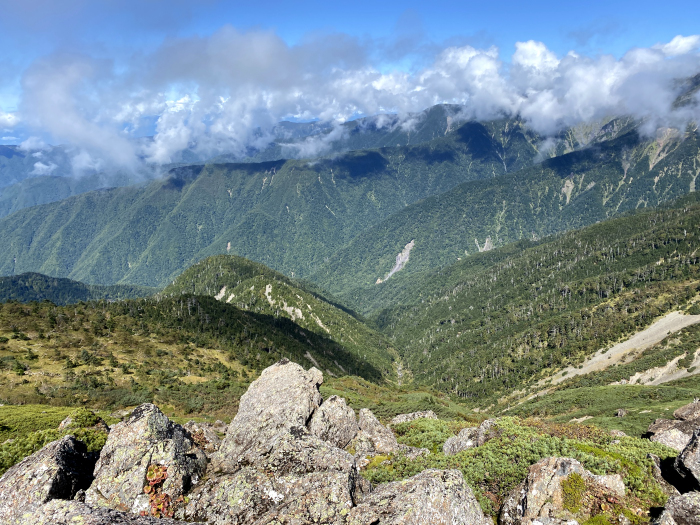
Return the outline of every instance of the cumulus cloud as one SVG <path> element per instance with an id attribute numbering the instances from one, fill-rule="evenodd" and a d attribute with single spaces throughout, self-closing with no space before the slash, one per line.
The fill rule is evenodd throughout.
<path id="1" fill-rule="evenodd" d="M 20 143 L 19 148 L 20 149 L 28 152 L 32 151 L 37 152 L 33 155 L 41 157 L 41 150 L 48 149 L 49 146 L 39 137 L 32 136 Z"/>
<path id="2" fill-rule="evenodd" d="M 0 128 L 3 128 L 7 130 L 11 129 L 19 123 L 19 119 L 16 113 L 5 113 L 0 108 Z"/>
<path id="3" fill-rule="evenodd" d="M 39 176 L 43 176 L 51 174 L 58 166 L 54 163 L 50 162 L 46 164 L 42 162 L 36 162 L 33 169 L 31 173 L 33 175 Z"/>
<path id="4" fill-rule="evenodd" d="M 357 116 L 396 113 L 399 117 L 377 117 L 376 126 L 416 126 L 415 113 L 440 102 L 462 105 L 461 118 L 484 119 L 520 115 L 538 132 L 549 137 L 566 127 L 588 120 L 623 114 L 644 120 L 650 132 L 658 126 L 681 126 L 700 117 L 697 105 L 674 107 L 681 80 L 700 73 L 700 35 L 676 37 L 670 42 L 647 48 L 634 48 L 620 58 L 607 55 L 591 57 L 572 53 L 559 57 L 539 41 L 518 42 L 510 61 L 503 62 L 496 47 L 481 49 L 467 45 L 441 48 L 419 69 L 389 68 L 376 62 L 374 43 L 339 34 L 317 35 L 290 46 L 270 30 L 243 32 L 227 25 L 209 37 L 170 38 L 153 52 L 137 54 L 119 67 L 110 61 L 85 55 L 55 54 L 39 60 L 26 70 L 22 83 L 21 117 L 24 123 L 76 148 L 74 169 L 102 169 L 109 166 L 132 167 L 140 161 L 159 164 L 172 162 L 185 148 L 205 158 L 221 153 L 243 155 L 252 148 L 264 147 L 274 139 L 274 129 L 281 119 L 313 120 L 332 124 L 329 133 L 315 135 L 286 148 L 292 156 L 318 156 L 343 135 L 342 123 Z M 138 142 L 132 139 L 147 119 L 156 121 L 152 140 Z"/>

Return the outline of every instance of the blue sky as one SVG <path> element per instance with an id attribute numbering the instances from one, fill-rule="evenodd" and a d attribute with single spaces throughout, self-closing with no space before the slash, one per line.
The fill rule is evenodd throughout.
<path id="1" fill-rule="evenodd" d="M 697 73 L 700 24 L 700 1 L 680 1 L 669 4 L 645 1 L 563 3 L 550 1 L 513 2 L 371 1 L 242 2 L 165 0 L 27 0 L 23 2 L 0 0 L 0 143 L 16 143 L 35 136 L 35 142 L 71 143 L 94 156 L 107 155 L 111 162 L 127 162 L 135 153 L 123 140 L 149 134 L 161 138 L 163 148 L 144 153 L 153 161 L 165 161 L 175 149 L 196 143 L 217 151 L 249 146 L 252 128 L 262 128 L 282 118 L 318 118 L 339 121 L 361 114 L 417 111 L 440 101 L 467 104 L 472 118 L 487 118 L 499 113 L 520 113 L 543 133 L 615 110 L 668 119 L 669 80 Z M 575 83 L 592 74 L 609 80 L 609 89 Z M 116 151 L 99 153 L 101 142 L 117 143 Z M 637 88 L 641 78 L 651 86 L 644 94 Z"/>

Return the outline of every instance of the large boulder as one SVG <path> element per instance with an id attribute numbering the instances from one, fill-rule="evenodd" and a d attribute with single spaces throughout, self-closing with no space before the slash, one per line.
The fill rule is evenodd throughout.
<path id="1" fill-rule="evenodd" d="M 234 473 L 240 468 L 238 461 L 250 450 L 254 450 L 281 432 L 294 427 L 304 427 L 314 412 L 321 404 L 322 398 L 318 388 L 323 383 L 323 374 L 315 368 L 306 371 L 298 364 L 284 359 L 264 370 L 241 398 L 238 413 L 229 425 L 226 435 L 220 446 L 219 452 L 212 457 L 212 462 L 219 471 Z"/>
<path id="2" fill-rule="evenodd" d="M 252 449 L 248 449 L 238 462 L 240 468 L 234 473 L 227 473 L 209 479 L 196 488 L 188 495 L 189 501 L 181 517 L 189 521 L 204 521 L 216 525 L 256 523 L 344 523 L 344 516 L 352 506 L 358 492 L 362 486 L 353 457 L 348 453 L 312 435 L 303 427 L 293 427 L 288 430 L 282 430 L 276 436 Z"/>
<path id="3" fill-rule="evenodd" d="M 132 412 L 128 419 L 113 426 L 94 470 L 95 480 L 86 493 L 86 503 L 91 506 L 108 507 L 137 514 L 150 508 L 149 497 L 143 490 L 148 483 L 147 474 L 152 465 L 165 472 L 167 476 L 157 488 L 173 502 L 191 488 L 205 472 L 207 463 L 206 456 L 195 444 L 189 432 L 179 425 L 173 423 L 153 404 L 147 403 L 139 406 Z"/>
<path id="4" fill-rule="evenodd" d="M 471 448 L 481 446 L 491 438 L 495 429 L 496 420 L 489 419 L 484 421 L 477 427 L 468 427 L 461 430 L 459 434 L 448 439 L 443 446 L 443 453 L 446 455 L 453 455 Z"/>
<path id="5" fill-rule="evenodd" d="M 653 521 L 653 525 L 700 525 L 700 492 L 691 492 L 686 494 L 676 496 L 669 498 L 663 511 L 659 518 Z"/>
<path id="6" fill-rule="evenodd" d="M 308 426 L 310 433 L 339 448 L 345 448 L 357 434 L 359 430 L 359 426 L 353 409 L 348 406 L 343 398 L 334 395 L 323 401 L 319 408 L 315 410 Z"/>
<path id="7" fill-rule="evenodd" d="M 171 519 L 140 516 L 105 508 L 94 508 L 77 501 L 71 501 L 53 500 L 40 508 L 34 513 L 23 516 L 22 525 L 176 525 L 182 523 Z"/>
<path id="8" fill-rule="evenodd" d="M 685 448 L 690 441 L 694 430 L 700 426 L 700 421 L 696 420 L 678 420 L 656 419 L 649 427 L 646 434 L 650 440 L 666 445 L 680 452 Z"/>
<path id="9" fill-rule="evenodd" d="M 347 516 L 347 525 L 407 525 L 411 524 L 452 525 L 491 525 L 491 520 L 485 517 L 469 486 L 465 483 L 462 473 L 457 470 L 427 470 L 407 480 L 383 484 L 367 496 L 355 507 L 350 510 Z"/>
<path id="10" fill-rule="evenodd" d="M 434 420 L 438 419 L 436 414 L 432 410 L 423 411 L 415 412 L 407 414 L 401 414 L 394 417 L 390 422 L 390 426 L 394 426 L 400 424 L 413 421 L 419 419 L 430 419 Z"/>
<path id="11" fill-rule="evenodd" d="M 25 517 L 34 514 L 40 506 L 54 499 L 72 499 L 79 490 L 87 488 L 92 480 L 92 469 L 95 461 L 90 461 L 85 444 L 71 436 L 67 436 L 50 443 L 37 452 L 26 458 L 9 469 L 0 479 L 0 523 L 5 525 L 26 523 Z"/>
<path id="12" fill-rule="evenodd" d="M 375 452 L 382 454 L 389 454 L 394 453 L 400 448 L 393 432 L 389 429 L 381 424 L 374 414 L 368 409 L 361 409 L 359 415 L 359 426 L 361 431 L 372 444 Z"/>
<path id="13" fill-rule="evenodd" d="M 620 498 L 625 496 L 625 486 L 620 475 L 597 476 L 584 469 L 576 459 L 550 457 L 543 459 L 530 467 L 527 478 L 507 496 L 501 509 L 499 520 L 500 525 L 527 525 L 546 522 L 553 523 L 570 521 L 575 519 L 572 506 L 579 508 L 585 514 L 587 503 L 593 503 L 594 498 L 611 496 Z M 568 501 L 565 496 L 566 483 L 575 483 L 576 489 L 568 490 L 569 498 L 578 495 L 579 501 Z"/>
<path id="14" fill-rule="evenodd" d="M 700 401 L 696 401 L 678 409 L 674 411 L 673 415 L 676 419 L 681 420 L 687 421 L 691 420 L 700 419 Z"/>
<path id="15" fill-rule="evenodd" d="M 674 464 L 675 469 L 683 480 L 685 490 L 700 490 L 700 428 L 695 430 L 689 443 L 677 457 Z"/>

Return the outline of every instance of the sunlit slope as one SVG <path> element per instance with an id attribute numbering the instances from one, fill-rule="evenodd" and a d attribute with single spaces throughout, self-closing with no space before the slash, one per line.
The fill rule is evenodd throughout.
<path id="1" fill-rule="evenodd" d="M 364 313 L 368 311 L 364 297 L 371 299 L 381 293 L 377 280 L 386 278 L 396 261 L 396 256 L 413 240 L 409 262 L 391 280 L 402 274 L 428 270 L 455 263 L 461 258 L 472 256 L 487 245 L 487 239 L 496 247 L 520 240 L 530 240 L 591 224 L 640 207 L 653 207 L 695 190 L 700 168 L 700 136 L 697 130 L 689 130 L 683 136 L 669 132 L 654 139 L 641 138 L 633 131 L 612 140 L 544 161 L 538 165 L 496 178 L 465 183 L 443 194 L 427 198 L 409 206 L 358 235 L 352 242 L 335 254 L 310 278 L 332 293 L 343 298 Z"/>
<path id="2" fill-rule="evenodd" d="M 311 291 L 299 283 L 262 265 L 237 256 L 220 255 L 210 257 L 189 268 L 161 292 L 161 297 L 177 297 L 183 294 L 189 294 L 213 296 L 219 301 L 241 309 L 275 318 L 288 318 L 304 330 L 331 340 L 361 361 L 366 361 L 387 379 L 395 377 L 394 362 L 398 354 L 384 335 L 372 329 L 346 309 L 329 301 L 319 294 Z M 350 373 L 342 364 L 335 362 L 343 373 Z"/>
<path id="3" fill-rule="evenodd" d="M 59 202 L 22 210 L 0 221 L 0 242 L 5 248 L 0 259 L 0 274 L 7 275 L 31 271 L 100 284 L 126 282 L 154 286 L 165 285 L 188 266 L 209 255 L 230 252 L 262 262 L 293 277 L 307 275 L 358 233 L 421 198 L 448 190 L 466 180 L 491 178 L 531 163 L 537 152 L 532 137 L 518 121 L 501 121 L 487 124 L 467 123 L 435 141 L 417 146 L 358 151 L 336 157 L 311 161 L 282 161 L 254 164 L 216 164 L 175 169 L 168 180 L 154 182 L 143 188 L 130 187 L 83 194 Z"/>

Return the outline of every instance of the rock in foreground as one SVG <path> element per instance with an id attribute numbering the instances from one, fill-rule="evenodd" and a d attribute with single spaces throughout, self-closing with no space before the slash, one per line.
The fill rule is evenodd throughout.
<path id="1" fill-rule="evenodd" d="M 350 510 L 347 520 L 347 525 L 405 525 L 414 524 L 451 525 L 461 524 L 478 525 L 492 525 L 492 521 L 485 516 L 471 490 L 465 482 L 462 473 L 456 470 L 427 470 L 407 480 L 383 484 L 363 500 L 358 506 Z"/>
<path id="2" fill-rule="evenodd" d="M 22 524 L 44 504 L 55 499 L 71 499 L 80 490 L 88 487 L 92 478 L 92 470 L 94 462 L 89 460 L 85 444 L 71 436 L 66 436 L 61 439 L 48 444 L 39 451 L 10 468 L 0 479 L 0 524 Z"/>

